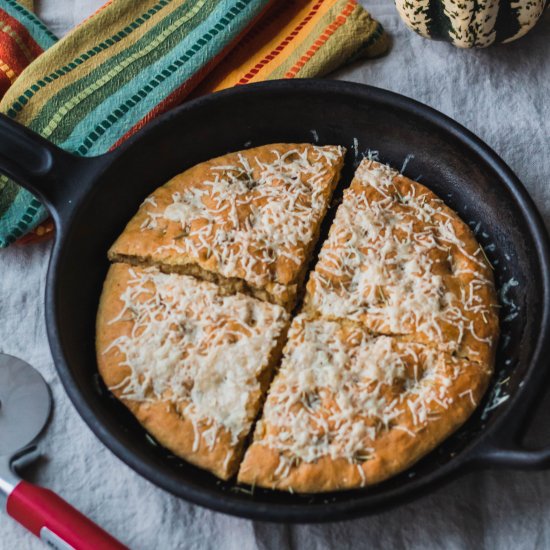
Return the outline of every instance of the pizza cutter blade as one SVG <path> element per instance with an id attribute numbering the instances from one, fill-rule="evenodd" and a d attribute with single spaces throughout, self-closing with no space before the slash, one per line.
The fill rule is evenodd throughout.
<path id="1" fill-rule="evenodd" d="M 125 549 L 123 545 L 51 491 L 24 481 L 16 474 L 16 469 L 35 459 L 39 454 L 36 447 L 32 445 L 44 428 L 50 415 L 52 399 L 48 386 L 40 374 L 27 363 L 15 357 L 0 354 L 0 508 L 4 505 L 7 513 L 53 548 L 64 550 L 70 549 L 85 550 L 98 549 Z"/>
<path id="2" fill-rule="evenodd" d="M 6 355 L 0 355 L 0 456 L 13 456 L 33 442 L 41 432 L 48 420 L 51 410 L 51 397 L 49 389 L 43 378 L 34 368 L 18 358 Z"/>

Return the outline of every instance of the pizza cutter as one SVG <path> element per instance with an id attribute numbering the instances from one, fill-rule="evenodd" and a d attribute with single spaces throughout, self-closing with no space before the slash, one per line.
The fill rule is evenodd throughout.
<path id="1" fill-rule="evenodd" d="M 51 412 L 51 395 L 48 386 L 40 374 L 32 367 L 20 359 L 7 355 L 0 354 L 0 509 L 4 506 L 8 514 L 50 546 L 59 550 L 75 549 L 80 550 L 118 550 L 127 548 L 50 490 L 36 486 L 19 478 L 16 470 L 35 460 L 41 454 L 33 443 L 43 430 Z"/>

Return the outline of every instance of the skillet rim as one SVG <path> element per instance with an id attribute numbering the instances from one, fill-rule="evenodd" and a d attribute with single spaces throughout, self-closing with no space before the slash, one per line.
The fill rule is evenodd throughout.
<path id="1" fill-rule="evenodd" d="M 103 170 L 96 172 L 90 184 L 121 155 L 149 133 L 153 133 L 174 118 L 183 116 L 187 111 L 248 94 L 298 93 L 361 97 L 363 101 L 402 111 L 424 119 L 444 133 L 450 135 L 494 172 L 510 194 L 523 215 L 537 249 L 544 303 L 540 328 L 531 363 L 522 379 L 524 383 L 510 398 L 506 409 L 487 427 L 467 444 L 458 456 L 424 476 L 387 492 L 372 495 L 367 492 L 359 498 L 356 493 L 349 499 L 334 503 L 310 505 L 305 502 L 294 504 L 263 503 L 236 498 L 229 492 L 193 487 L 180 480 L 174 484 L 175 475 L 147 463 L 129 450 L 106 426 L 98 422 L 92 403 L 88 403 L 81 394 L 63 354 L 61 342 L 62 338 L 58 330 L 56 307 L 57 274 L 62 251 L 73 220 L 71 216 L 68 224 L 54 212 L 55 222 L 61 226 L 51 257 L 47 275 L 45 311 L 48 337 L 55 366 L 66 392 L 79 414 L 102 443 L 127 465 L 143 477 L 175 496 L 219 512 L 250 519 L 276 522 L 309 523 L 337 521 L 380 512 L 388 508 L 407 502 L 464 473 L 476 466 L 476 461 L 489 441 L 497 440 L 503 424 L 514 413 L 519 414 L 512 424 L 516 427 L 527 413 L 538 392 L 538 384 L 547 374 L 543 359 L 550 350 L 550 243 L 547 231 L 541 216 L 525 187 L 503 160 L 492 149 L 473 133 L 449 117 L 429 106 L 400 94 L 372 86 L 339 80 L 299 79 L 257 83 L 229 89 L 192 100 L 166 113 L 153 121 L 113 152 L 81 162 L 102 164 Z M 92 190 L 88 185 L 86 195 Z"/>

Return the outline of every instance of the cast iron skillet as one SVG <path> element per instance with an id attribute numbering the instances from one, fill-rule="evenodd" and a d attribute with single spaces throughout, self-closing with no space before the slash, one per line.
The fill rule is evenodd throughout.
<path id="1" fill-rule="evenodd" d="M 464 128 L 443 115 L 410 99 L 380 89 L 343 82 L 307 80 L 277 82 L 241 87 L 192 101 L 158 119 L 116 151 L 96 158 L 79 158 L 64 152 L 5 117 L 0 119 L 0 171 L 34 191 L 48 207 L 57 225 L 57 236 L 49 269 L 46 296 L 46 318 L 51 349 L 61 379 L 77 410 L 102 442 L 133 469 L 162 488 L 195 503 L 230 514 L 263 520 L 302 522 L 339 520 L 376 512 L 415 497 L 470 469 L 489 466 L 540 468 L 550 466 L 550 448 L 532 451 L 522 449 L 520 438 L 536 395 L 546 379 L 549 353 L 550 262 L 548 237 L 541 219 L 522 184 L 496 154 Z M 155 188 L 188 167 L 227 152 L 274 142 L 311 142 L 317 140 L 323 144 L 340 144 L 348 147 L 347 166 L 340 190 L 348 184 L 355 164 L 367 149 L 379 151 L 380 159 L 400 169 L 407 156 L 412 154 L 404 173 L 427 184 L 472 225 L 493 264 L 502 304 L 502 333 L 493 385 L 479 410 L 464 427 L 412 469 L 373 488 L 329 494 L 303 496 L 257 489 L 250 494 L 182 461 L 152 443 L 138 423 L 104 388 L 97 374 L 94 346 L 94 324 L 100 291 L 107 269 L 106 251 L 145 198 Z"/>

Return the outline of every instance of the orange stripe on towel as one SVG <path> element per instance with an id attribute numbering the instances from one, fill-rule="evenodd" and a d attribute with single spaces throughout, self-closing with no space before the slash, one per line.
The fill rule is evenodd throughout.
<path id="1" fill-rule="evenodd" d="M 346 6 L 338 16 L 324 31 L 309 49 L 285 75 L 285 78 L 294 78 L 300 70 L 326 42 L 335 31 L 346 22 L 347 18 L 354 10 L 357 6 L 355 0 L 349 0 Z"/>
<path id="2" fill-rule="evenodd" d="M 258 63 L 246 74 L 238 81 L 237 85 L 242 85 L 247 83 L 258 74 L 261 69 L 276 58 L 279 54 L 283 52 L 286 48 L 306 25 L 316 14 L 322 6 L 324 0 L 319 0 L 312 8 L 302 21 L 295 27 L 291 33 L 287 35 L 281 43 Z"/>

